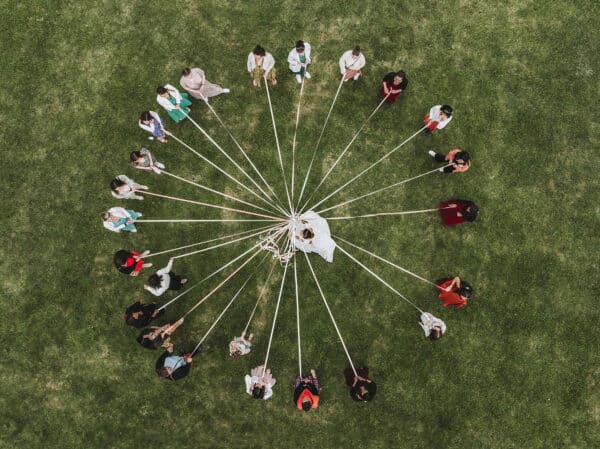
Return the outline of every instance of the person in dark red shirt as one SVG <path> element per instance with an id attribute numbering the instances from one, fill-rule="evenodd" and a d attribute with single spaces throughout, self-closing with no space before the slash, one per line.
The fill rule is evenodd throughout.
<path id="1" fill-rule="evenodd" d="M 436 281 L 436 287 L 439 292 L 438 298 L 442 301 L 444 307 L 453 306 L 458 309 L 466 305 L 473 292 L 472 287 L 467 283 L 463 281 L 458 277 L 446 278 Z"/>
<path id="2" fill-rule="evenodd" d="M 439 212 L 444 226 L 452 226 L 464 223 L 465 221 L 472 222 L 477 218 L 479 210 L 475 203 L 469 200 L 456 199 L 452 199 L 439 204 Z"/>
<path id="3" fill-rule="evenodd" d="M 115 266 L 119 272 L 132 276 L 137 276 L 142 268 L 147 268 L 153 265 L 150 263 L 144 263 L 143 258 L 150 253 L 146 251 L 141 254 L 135 251 L 119 250 L 115 254 L 113 259 Z"/>
<path id="4" fill-rule="evenodd" d="M 386 103 L 390 104 L 394 103 L 399 94 L 403 92 L 406 88 L 408 84 L 408 80 L 404 71 L 401 70 L 397 72 L 391 72 L 385 75 L 383 79 L 382 86 L 380 89 L 380 94 L 387 99 L 385 99 Z"/>
<path id="5" fill-rule="evenodd" d="M 369 371 L 367 367 L 357 369 L 356 376 L 352 368 L 346 368 L 344 372 L 345 381 L 347 386 L 350 387 L 350 396 L 355 401 L 362 401 L 367 402 L 372 400 L 376 394 L 377 388 L 376 384 L 369 379 Z"/>
<path id="6" fill-rule="evenodd" d="M 141 328 L 147 326 L 154 319 L 159 317 L 165 313 L 165 309 L 159 309 L 155 303 L 144 304 L 140 299 L 138 301 L 126 308 L 123 318 L 125 320 L 126 324 L 137 328 Z"/>

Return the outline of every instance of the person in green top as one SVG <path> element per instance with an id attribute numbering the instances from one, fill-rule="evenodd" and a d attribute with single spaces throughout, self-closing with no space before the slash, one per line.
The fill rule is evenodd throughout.
<path id="1" fill-rule="evenodd" d="M 157 101 L 167 112 L 170 117 L 177 123 L 183 120 L 190 111 L 189 106 L 192 104 L 187 93 L 182 94 L 173 86 L 169 84 L 162 86 L 158 86 L 157 91 Z"/>
<path id="2" fill-rule="evenodd" d="M 310 79 L 311 75 L 307 70 L 308 65 L 312 62 L 310 57 L 311 53 L 311 47 L 309 43 L 300 40 L 296 42 L 295 48 L 290 51 L 288 58 L 289 68 L 291 73 L 296 75 L 296 79 L 298 83 L 302 83 L 302 78 Z"/>

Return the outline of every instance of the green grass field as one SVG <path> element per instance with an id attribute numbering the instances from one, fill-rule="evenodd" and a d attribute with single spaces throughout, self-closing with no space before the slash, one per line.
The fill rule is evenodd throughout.
<path id="1" fill-rule="evenodd" d="M 207 1 L 4 1 L 2 5 L 1 147 L 2 197 L 0 284 L 4 321 L 1 327 L 0 448 L 348 448 L 532 448 L 596 448 L 600 440 L 599 282 L 598 117 L 600 9 L 595 1 L 385 1 L 245 2 Z M 113 200 L 106 186 L 115 175 L 124 173 L 162 193 L 225 205 L 219 198 L 171 178 L 135 171 L 128 164 L 128 153 L 146 144 L 172 172 L 248 200 L 252 198 L 175 142 L 162 145 L 148 141 L 136 123 L 141 110 L 156 109 L 178 136 L 237 176 L 234 167 L 188 122 L 173 126 L 154 99 L 157 84 L 178 84 L 180 68 L 199 65 L 211 80 L 233 91 L 210 102 L 281 196 L 284 192 L 265 92 L 253 89 L 245 68 L 247 53 L 259 42 L 276 57 L 280 84 L 270 91 L 289 180 L 298 86 L 287 70 L 286 54 L 300 37 L 313 44 L 312 80 L 305 85 L 297 144 L 297 177 L 302 180 L 339 80 L 337 61 L 342 52 L 359 43 L 368 60 L 363 79 L 343 87 L 322 141 L 310 191 L 377 104 L 380 79 L 387 71 L 405 69 L 411 84 L 397 102 L 374 117 L 315 198 L 323 197 L 412 134 L 430 105 L 448 103 L 456 109 L 449 127 L 431 137 L 419 136 L 371 172 L 325 204 L 332 205 L 434 168 L 426 150 L 467 149 L 474 162 L 467 174 L 429 176 L 331 212 L 336 216 L 429 208 L 452 197 L 473 199 L 482 209 L 477 222 L 444 230 L 435 214 L 329 222 L 333 232 L 431 280 L 451 274 L 461 275 L 477 290 L 466 309 L 444 310 L 431 287 L 363 255 L 358 257 L 418 305 L 447 321 L 448 333 L 436 344 L 423 338 L 416 312 L 338 251 L 331 266 L 317 256 L 310 257 L 355 364 L 368 366 L 380 389 L 373 403 L 351 402 L 342 379 L 347 360 L 302 256 L 298 259 L 304 368 L 316 367 L 324 387 L 321 407 L 305 415 L 293 408 L 291 383 L 298 369 L 293 282 L 286 282 L 269 362 L 278 381 L 272 399 L 258 403 L 244 393 L 243 375 L 264 360 L 281 275 L 278 269 L 252 327 L 256 337 L 252 354 L 234 361 L 227 354 L 227 343 L 242 330 L 269 268 L 266 264 L 207 340 L 188 378 L 175 384 L 159 379 L 152 368 L 159 353 L 141 349 L 120 315 L 137 298 L 152 299 L 141 289 L 147 273 L 129 279 L 112 268 L 112 254 L 120 248 L 158 251 L 252 228 L 247 224 L 140 224 L 138 235 L 114 234 L 103 230 L 98 213 L 117 204 L 135 208 L 149 218 L 224 218 L 233 214 L 151 197 L 142 202 Z M 247 269 L 194 312 L 174 337 L 178 347 L 194 346 L 251 271 Z M 176 261 L 176 269 L 196 282 L 250 246 L 246 243 Z M 242 164 L 244 160 L 204 104 L 194 103 L 192 117 Z M 185 296 L 166 311 L 167 320 L 181 316 L 223 277 Z M 167 256 L 152 261 L 161 267 Z"/>

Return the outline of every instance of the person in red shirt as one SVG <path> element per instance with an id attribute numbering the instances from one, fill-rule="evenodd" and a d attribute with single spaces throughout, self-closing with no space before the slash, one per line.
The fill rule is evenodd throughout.
<path id="1" fill-rule="evenodd" d="M 468 300 L 473 295 L 473 289 L 469 284 L 463 281 L 458 276 L 453 278 L 446 278 L 436 281 L 436 287 L 439 292 L 438 298 L 442 301 L 445 308 L 451 305 L 458 309 L 466 305 Z"/>
<path id="2" fill-rule="evenodd" d="M 431 157 L 435 159 L 436 162 L 443 162 L 447 164 L 447 166 L 442 167 L 438 170 L 443 173 L 464 172 L 470 168 L 470 157 L 469 153 L 460 149 L 452 149 L 446 156 L 439 154 L 432 150 L 428 152 Z"/>
<path id="3" fill-rule="evenodd" d="M 465 221 L 472 222 L 477 218 L 479 209 L 473 201 L 458 199 L 453 199 L 439 203 L 439 211 L 444 227 L 452 226 L 464 223 Z"/>
<path id="4" fill-rule="evenodd" d="M 306 412 L 312 409 L 316 409 L 319 403 L 321 387 L 320 387 L 315 370 L 311 368 L 311 375 L 302 377 L 300 374 L 296 377 L 294 385 L 294 402 L 299 410 L 302 410 Z"/>
<path id="5" fill-rule="evenodd" d="M 115 254 L 113 259 L 115 266 L 119 272 L 132 276 L 137 276 L 143 267 L 147 268 L 153 265 L 150 263 L 144 263 L 143 258 L 150 253 L 146 251 L 141 254 L 135 251 L 119 250 Z"/>

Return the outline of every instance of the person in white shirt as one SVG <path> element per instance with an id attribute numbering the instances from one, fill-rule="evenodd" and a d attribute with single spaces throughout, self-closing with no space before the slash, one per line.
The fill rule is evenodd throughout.
<path id="1" fill-rule="evenodd" d="M 428 114 L 424 115 L 423 122 L 426 127 L 424 130 L 424 133 L 429 134 L 437 130 L 445 128 L 452 119 L 452 115 L 453 111 L 452 107 L 448 105 L 436 105 L 431 108 Z"/>
<path id="2" fill-rule="evenodd" d="M 287 59 L 291 73 L 295 75 L 298 83 L 301 83 L 303 77 L 310 79 L 311 75 L 307 70 L 308 65 L 311 63 L 311 47 L 309 43 L 300 40 L 296 42 L 295 48 L 290 51 Z"/>
<path id="3" fill-rule="evenodd" d="M 222 87 L 216 84 L 209 82 L 206 78 L 203 69 L 197 68 L 186 68 L 182 70 L 182 75 L 180 79 L 180 84 L 193 98 L 205 100 L 211 97 L 230 92 L 230 89 Z"/>
<path id="4" fill-rule="evenodd" d="M 446 330 L 446 326 L 444 322 L 440 319 L 427 312 L 423 312 L 420 317 L 420 321 L 419 323 L 423 330 L 426 336 L 432 340 L 436 340 L 440 339 Z"/>
<path id="5" fill-rule="evenodd" d="M 351 79 L 358 80 L 362 74 L 361 69 L 365 66 L 366 62 L 364 55 L 360 52 L 360 47 L 356 46 L 354 49 L 346 51 L 339 60 L 340 73 L 344 76 L 344 83 Z"/>
<path id="6" fill-rule="evenodd" d="M 178 275 L 171 271 L 174 259 L 170 258 L 167 266 L 159 270 L 148 278 L 148 283 L 144 285 L 144 289 L 148 291 L 155 296 L 159 296 L 168 290 L 181 290 L 183 286 L 188 280 Z"/>
<path id="7" fill-rule="evenodd" d="M 173 86 L 167 83 L 166 85 L 157 87 L 157 101 L 167 112 L 170 117 L 177 123 L 185 119 L 190 110 L 189 106 L 192 104 L 187 93 L 182 94 Z"/>
<path id="8" fill-rule="evenodd" d="M 137 212 L 120 207 L 113 207 L 108 210 L 101 213 L 102 222 L 104 227 L 110 231 L 119 233 L 122 232 L 137 232 L 135 224 L 135 220 L 142 216 L 142 213 Z"/>
<path id="9" fill-rule="evenodd" d="M 261 399 L 266 400 L 273 396 L 272 388 L 276 383 L 276 379 L 272 376 L 270 368 L 265 370 L 263 366 L 259 366 L 251 370 L 250 375 L 246 375 L 245 378 L 246 392 L 255 399 Z"/>
<path id="10" fill-rule="evenodd" d="M 247 69 L 253 80 L 253 84 L 256 88 L 261 86 L 261 78 L 265 77 L 265 80 L 270 80 L 273 86 L 277 84 L 276 76 L 275 61 L 271 53 L 265 51 L 264 47 L 257 45 L 249 54 L 247 60 Z"/>
<path id="11" fill-rule="evenodd" d="M 144 198 L 143 196 L 135 194 L 136 190 L 146 190 L 149 188 L 147 186 L 139 184 L 130 178 L 124 175 L 119 175 L 110 182 L 111 193 L 115 198 L 122 199 L 132 199 L 143 200 Z"/>
<path id="12" fill-rule="evenodd" d="M 321 256 L 329 263 L 333 262 L 333 256 L 336 245 L 334 240 L 332 239 L 328 224 L 326 220 L 313 211 L 308 211 L 300 217 L 300 221 L 294 230 L 292 238 L 294 247 L 301 251 L 308 253 L 314 252 Z"/>
<path id="13" fill-rule="evenodd" d="M 156 112 L 152 111 L 144 111 L 141 115 L 138 124 L 140 128 L 152 134 L 149 138 L 151 140 L 156 139 L 162 143 L 167 143 L 166 135 L 169 134 L 164 128 L 164 124 L 161 118 Z"/>
<path id="14" fill-rule="evenodd" d="M 165 169 L 164 164 L 158 162 L 148 149 L 142 147 L 139 151 L 135 151 L 130 154 L 130 159 L 133 167 L 142 170 L 151 171 L 157 174 L 161 174 L 161 169 Z"/>

